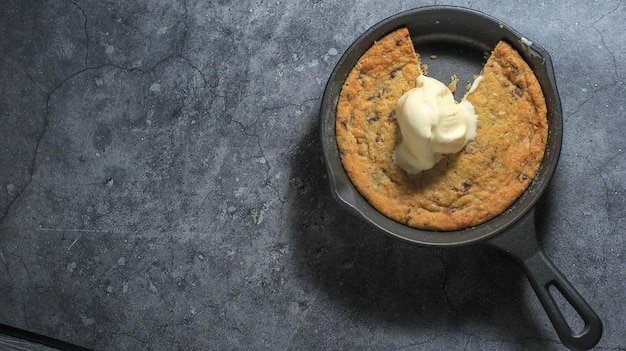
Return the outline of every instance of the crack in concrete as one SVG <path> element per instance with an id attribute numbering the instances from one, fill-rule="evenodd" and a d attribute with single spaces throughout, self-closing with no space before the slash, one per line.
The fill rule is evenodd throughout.
<path id="1" fill-rule="evenodd" d="M 8 204 L 6 208 L 0 217 L 0 227 L 2 227 L 5 220 L 16 202 L 31 184 L 35 176 L 37 164 L 37 157 L 40 147 L 48 129 L 50 118 L 52 101 L 54 94 L 64 86 L 69 81 L 82 74 L 106 68 L 111 68 L 120 70 L 126 72 L 139 72 L 143 74 L 148 74 L 153 73 L 160 65 L 176 59 L 181 59 L 201 75 L 205 88 L 208 84 L 207 79 L 202 71 L 192 64 L 190 60 L 183 56 L 178 54 L 174 54 L 164 58 L 156 63 L 151 67 L 146 69 L 139 67 L 125 67 L 110 63 L 83 68 L 71 74 L 63 79 L 46 94 L 45 103 L 45 111 L 43 117 L 43 126 L 38 133 L 29 170 L 28 180 L 24 186 L 18 191 L 13 199 Z M 29 80 L 35 84 L 40 90 L 41 87 L 28 73 L 24 71 Z M 76 5 L 80 9 L 83 14 L 85 14 L 83 9 Z M 85 16 L 85 27 L 87 20 Z"/>
<path id="2" fill-rule="evenodd" d="M 7 218 L 11 210 L 15 203 L 21 196 L 29 185 L 30 185 L 32 178 L 32 170 L 30 175 L 31 179 L 23 186 L 21 190 L 17 192 L 13 199 L 8 203 L 6 208 L 0 217 L 0 228 L 2 228 L 4 224 L 5 219 Z"/>
<path id="3" fill-rule="evenodd" d="M 599 18 L 594 21 L 593 20 L 592 26 L 594 26 L 608 16 L 617 11 L 621 4 L 619 1 L 616 6 L 612 9 L 610 10 L 606 13 L 602 14 Z"/>
<path id="4" fill-rule="evenodd" d="M 0 216 L 0 228 L 2 227 L 5 219 L 8 215 L 15 202 L 18 200 L 29 185 L 32 178 L 32 163 L 29 171 L 29 175 L 31 179 L 21 188 L 9 202 L 3 212 Z M 31 76 L 28 72 L 18 65 L 7 61 L 3 59 L 1 61 L 8 65 L 13 66 L 20 70 L 34 86 L 38 89 L 43 93 L 45 93 L 45 89 Z M 47 97 L 46 99 L 46 105 L 47 103 Z M 43 126 L 46 127 L 46 125 Z"/>
<path id="5" fill-rule="evenodd" d="M 31 318 L 28 318 L 26 303 L 24 294 L 20 294 L 21 299 L 21 303 L 22 319 L 22 324 L 25 325 L 28 330 L 32 327 L 30 322 Z"/>
<path id="6" fill-rule="evenodd" d="M 585 105 L 595 98 L 596 98 L 597 94 L 602 92 L 620 83 L 616 81 L 612 82 L 614 83 L 610 83 L 603 85 L 599 85 L 592 90 L 592 92 L 589 97 L 588 97 L 580 104 L 576 108 L 573 112 L 569 113 L 567 113 L 567 115 L 564 119 L 564 123 L 566 123 L 571 117 L 576 116 Z"/>
<path id="7" fill-rule="evenodd" d="M 611 193 L 610 188 L 601 170 L 603 170 L 605 166 L 611 160 L 617 157 L 618 155 L 615 156 L 608 161 L 603 163 L 600 167 L 595 167 L 587 155 L 581 155 L 577 154 L 571 155 L 572 154 L 563 153 L 563 156 L 575 157 L 580 159 L 580 158 L 584 159 L 588 166 L 587 169 L 591 170 L 595 175 L 594 179 L 597 178 L 601 179 L 603 185 L 604 193 L 604 203 L 603 205 L 606 210 L 608 215 L 610 215 L 612 209 L 610 199 Z"/>
<path id="8" fill-rule="evenodd" d="M 179 58 L 186 62 L 187 64 L 199 74 L 203 82 L 204 87 L 215 88 L 210 86 L 205 75 L 203 71 L 199 69 L 196 65 L 192 63 L 190 59 L 185 56 L 181 54 L 180 53 Z M 218 94 L 212 94 L 216 97 L 218 97 L 225 98 L 225 97 L 217 95 Z"/>
<path id="9" fill-rule="evenodd" d="M 87 16 L 84 10 L 73 0 L 72 2 L 84 16 L 84 26 L 86 45 L 85 56 L 83 64 L 86 66 L 84 68 L 75 72 L 64 79 L 56 86 L 46 93 L 45 108 L 43 127 L 38 134 L 29 171 L 29 178 L 27 182 L 11 201 L 10 201 L 0 219 L 0 228 L 16 202 L 31 184 L 35 173 L 37 156 L 39 148 L 48 128 L 50 113 L 50 103 L 52 95 L 70 79 L 89 70 L 87 67 L 87 61 L 89 50 L 89 37 L 87 27 Z M 43 91 L 42 87 L 24 70 L 22 69 L 30 81 L 34 83 L 37 87 Z"/>
<path id="10" fill-rule="evenodd" d="M 602 181 L 605 192 L 604 194 L 606 203 L 607 216 L 609 220 L 611 228 L 609 232 L 614 233 L 618 230 L 616 223 L 610 220 L 611 218 L 612 208 L 610 199 L 611 193 L 610 189 L 604 176 L 599 169 L 595 171 Z M 607 271 L 608 273 L 608 265 L 605 254 L 600 256 L 600 260 L 602 267 L 602 272 L 597 278 L 593 288 L 592 297 L 594 300 L 596 297 L 599 289 L 601 289 L 604 285 L 599 284 L 608 280 Z M 606 245 L 609 243 L 604 242 L 602 249 L 603 253 L 608 251 Z"/>
<path id="11" fill-rule="evenodd" d="M 461 333 L 468 336 L 464 346 L 464 350 L 473 350 L 474 348 L 470 347 L 470 343 L 474 340 L 481 344 L 488 343 L 500 343 L 511 344 L 521 346 L 525 343 L 529 342 L 542 343 L 549 343 L 557 345 L 561 344 L 560 340 L 556 340 L 554 339 L 537 337 L 515 338 L 482 338 L 477 335 L 473 333 L 465 332 Z"/>
<path id="12" fill-rule="evenodd" d="M 472 334 L 468 334 L 467 337 L 467 341 L 466 339 L 465 344 L 463 350 L 468 350 L 469 345 L 472 340 L 473 336 L 474 337 Z"/>
<path id="13" fill-rule="evenodd" d="M 179 54 L 182 58 L 184 51 L 185 47 L 187 43 L 187 36 L 189 28 L 188 19 L 188 7 L 187 0 L 182 0 L 183 9 L 184 11 L 184 15 L 182 21 L 184 26 L 183 35 L 181 42 L 181 46 L 179 52 Z M 190 64 L 192 67 L 194 66 Z"/>
<path id="14" fill-rule="evenodd" d="M 129 332 L 123 332 L 121 331 L 116 333 L 117 335 L 124 336 L 136 341 L 140 344 L 144 346 L 146 350 L 150 350 L 152 345 L 151 346 L 151 341 L 147 340 L 143 340 L 138 337 L 137 336 L 132 334 Z"/>
<path id="15" fill-rule="evenodd" d="M 590 27 L 597 32 L 600 38 L 600 42 L 601 42 L 604 49 L 608 54 L 612 62 L 613 74 L 611 77 L 612 83 L 606 84 L 598 88 L 593 90 L 592 94 L 579 105 L 573 112 L 568 114 L 564 119 L 564 122 L 567 122 L 571 116 L 577 115 L 580 110 L 590 101 L 595 97 L 597 93 L 601 92 L 619 83 L 622 78 L 620 74 L 618 67 L 616 55 L 610 50 L 610 46 L 606 44 L 604 36 L 603 31 L 597 28 L 597 24 L 603 20 L 604 18 L 618 10 L 621 4 L 617 4 L 614 8 L 610 10 L 606 13 L 601 15 L 597 20 L 593 21 Z"/>
<path id="16" fill-rule="evenodd" d="M 476 340 L 480 343 L 502 343 L 513 344 L 518 345 L 524 341 L 535 341 L 546 342 L 544 341 L 559 343 L 553 340 L 552 340 L 535 337 L 523 338 L 518 339 L 512 338 L 506 339 L 508 338 L 483 338 L 473 333 L 467 332 L 462 332 L 463 334 L 468 336 L 467 343 L 466 341 L 465 349 L 467 349 L 472 340 L 472 339 Z"/>
<path id="17" fill-rule="evenodd" d="M 258 118 L 254 120 L 254 122 L 247 126 L 242 122 L 234 118 L 230 118 L 232 122 L 240 126 L 244 134 L 255 139 L 256 146 L 260 156 L 256 157 L 263 160 L 262 164 L 264 165 L 264 177 L 263 184 L 270 189 L 276 194 L 276 198 L 280 204 L 279 210 L 281 221 L 284 219 L 284 208 L 287 200 L 283 198 L 278 188 L 272 183 L 271 174 L 271 168 L 270 162 L 266 156 L 265 150 L 261 142 L 260 136 L 255 132 L 251 132 L 248 130 L 255 127 L 258 121 Z"/>
<path id="18" fill-rule="evenodd" d="M 9 275 L 10 271 L 9 265 L 7 260 L 3 252 L 2 247 L 1 245 L 0 248 L 0 257 L 3 263 L 3 265 L 7 274 L 7 276 Z"/>
<path id="19" fill-rule="evenodd" d="M 4 212 L 0 217 L 0 227 L 2 226 L 12 207 L 31 184 L 36 173 L 37 157 L 40 147 L 48 129 L 50 119 L 52 98 L 55 93 L 60 89 L 70 80 L 84 73 L 105 68 L 112 68 L 128 72 L 152 73 L 161 65 L 178 58 L 182 60 L 199 74 L 205 87 L 210 86 L 204 73 L 187 58 L 183 54 L 187 39 L 187 35 L 189 27 L 188 22 L 188 8 L 186 0 L 182 1 L 184 12 L 183 20 L 184 30 L 182 44 L 176 53 L 167 56 L 155 63 L 152 67 L 144 68 L 140 66 L 136 67 L 125 67 L 110 63 L 98 65 L 88 66 L 90 43 L 90 39 L 88 27 L 88 16 L 85 10 L 74 0 L 70 1 L 81 13 L 83 17 L 83 24 L 85 39 L 85 52 L 83 62 L 84 67 L 66 77 L 46 94 L 45 102 L 44 125 L 38 133 L 38 137 L 36 141 L 31 162 L 28 181 L 10 202 Z M 26 72 L 28 78 L 41 89 L 40 85 Z"/>
<path id="20" fill-rule="evenodd" d="M 306 98 L 302 101 L 298 103 L 288 103 L 275 106 L 267 107 L 262 108 L 261 113 L 262 114 L 269 112 L 279 111 L 288 108 L 293 107 L 298 108 L 296 107 L 301 107 L 313 101 L 317 102 L 318 101 L 320 100 L 320 97 L 315 97 L 311 98 Z M 258 100 L 257 103 L 261 103 Z"/>
<path id="21" fill-rule="evenodd" d="M 255 135 L 257 139 L 257 144 L 262 156 L 266 161 L 266 166 L 265 179 L 267 183 L 267 186 L 273 189 L 280 204 L 279 212 L 282 220 L 284 217 L 284 208 L 286 204 L 286 199 L 282 197 L 280 191 L 276 186 L 272 184 L 271 177 L 271 166 L 267 158 L 263 147 L 258 136 L 259 135 Z M 263 115 L 268 112 L 280 110 L 292 107 L 301 107 L 307 105 L 311 102 L 315 101 L 315 102 L 319 101 L 319 96 L 314 98 L 305 98 L 302 102 L 296 103 L 288 103 L 288 104 L 271 107 L 263 107 L 261 114 Z M 255 122 L 256 125 L 256 119 Z"/>
<path id="22" fill-rule="evenodd" d="M 423 340 L 424 341 L 416 342 L 412 343 L 401 346 L 394 349 L 392 350 L 396 351 L 410 349 L 412 349 L 418 346 L 422 346 L 431 343 L 436 340 L 440 338 L 441 335 L 437 335 L 430 337 Z"/>
<path id="23" fill-rule="evenodd" d="M 271 176 L 271 172 L 272 168 L 270 162 L 266 156 L 266 153 L 261 141 L 261 137 L 255 132 L 250 131 L 255 128 L 258 122 L 258 118 L 255 118 L 253 122 L 247 125 L 243 122 L 236 119 L 230 116 L 230 121 L 240 126 L 245 135 L 255 138 L 256 145 L 261 158 L 264 160 L 264 165 L 265 171 L 264 182 L 266 186 L 273 190 L 276 195 L 276 199 L 280 202 L 279 212 L 282 220 L 284 217 L 284 207 L 286 204 L 286 200 L 281 194 L 278 188 L 272 183 Z M 268 112 L 280 110 L 292 107 L 301 107 L 313 101 L 319 101 L 318 97 L 313 98 L 308 98 L 299 103 L 291 103 L 270 107 L 264 107 L 261 111 L 261 115 L 262 115 Z"/>
<path id="24" fill-rule="evenodd" d="M 613 71 L 613 75 L 611 78 L 615 84 L 616 83 L 617 83 L 620 78 L 621 80 L 620 72 L 617 65 L 617 60 L 614 54 L 609 48 L 609 47 L 606 43 L 604 37 L 603 32 L 594 26 L 593 27 L 600 37 L 600 40 L 604 49 L 609 55 L 612 61 Z"/>
<path id="25" fill-rule="evenodd" d="M 593 179 L 599 178 L 602 182 L 602 186 L 604 190 L 604 204 L 600 205 L 606 210 L 610 225 L 610 233 L 615 233 L 619 227 L 611 220 L 611 215 L 612 211 L 610 197 L 612 193 L 605 177 L 601 171 L 608 162 L 603 163 L 600 167 L 594 167 L 591 162 L 588 156 L 586 156 L 575 154 L 573 157 L 581 158 L 585 160 L 588 165 L 588 167 L 595 175 Z M 603 281 L 607 281 L 608 264 L 606 260 L 606 255 L 600 255 L 600 263 L 602 266 L 602 273 L 596 277 L 594 286 L 592 292 L 592 297 L 594 300 L 600 290 L 604 285 L 599 284 Z M 602 247 L 603 252 L 607 251 L 606 247 L 607 243 L 605 242 Z M 562 156 L 568 156 L 572 157 L 572 155 L 565 154 Z M 613 157 L 614 159 L 617 155 Z"/>
<path id="26" fill-rule="evenodd" d="M 447 304 L 452 312 L 453 312 L 454 318 L 457 318 L 459 314 L 451 299 L 450 294 L 448 290 L 449 276 L 448 272 L 448 268 L 444 258 L 445 253 L 441 250 L 434 252 L 439 259 L 443 267 L 442 291 Z"/>
<path id="27" fill-rule="evenodd" d="M 82 13 L 84 20 L 83 26 L 85 37 L 85 52 L 83 65 L 86 67 L 88 66 L 88 62 L 90 46 L 90 38 L 88 30 L 88 17 L 86 13 L 83 8 L 79 5 L 77 4 L 76 0 L 72 0 L 72 4 Z"/>

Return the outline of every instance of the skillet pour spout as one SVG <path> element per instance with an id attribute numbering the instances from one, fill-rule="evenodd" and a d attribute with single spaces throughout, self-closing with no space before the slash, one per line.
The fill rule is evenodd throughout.
<path id="1" fill-rule="evenodd" d="M 451 6 L 434 6 L 409 10 L 383 20 L 369 29 L 351 45 L 340 59 L 330 77 L 325 89 L 320 110 L 320 122 L 323 153 L 333 196 L 350 210 L 377 228 L 394 237 L 417 244 L 432 247 L 449 247 L 479 243 L 485 243 L 505 251 L 521 265 L 563 344 L 573 350 L 583 350 L 591 348 L 599 342 L 602 334 L 602 323 L 598 316 L 584 299 L 545 255 L 538 244 L 536 235 L 534 206 L 549 183 L 557 166 L 561 148 L 563 131 L 561 102 L 558 93 L 550 56 L 544 49 L 500 21 L 477 11 Z M 524 194 L 508 209 L 494 218 L 478 226 L 456 231 L 436 232 L 412 228 L 387 218 L 371 206 L 358 192 L 349 179 L 342 165 L 336 140 L 335 127 L 337 102 L 344 82 L 357 61 L 374 42 L 393 30 L 403 26 L 408 28 L 415 46 L 426 45 L 444 47 L 450 52 L 456 47 L 465 53 L 474 51 L 481 53 L 474 58 L 472 69 L 479 70 L 483 63 L 482 53 L 491 51 L 500 40 L 505 40 L 519 52 L 533 70 L 543 90 L 548 110 L 548 139 L 543 161 L 536 176 Z M 556 289 L 585 322 L 582 331 L 573 331 L 556 302 L 553 293 Z M 437 66 L 446 68 L 448 72 L 455 72 L 462 68 L 456 58 L 438 57 Z M 463 54 L 464 65 L 469 60 Z"/>

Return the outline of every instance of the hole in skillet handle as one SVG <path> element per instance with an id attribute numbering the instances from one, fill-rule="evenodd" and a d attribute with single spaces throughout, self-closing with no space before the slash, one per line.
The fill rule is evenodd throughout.
<path id="1" fill-rule="evenodd" d="M 555 282 L 548 284 L 548 290 L 551 296 L 554 300 L 559 309 L 562 311 L 564 319 L 567 321 L 570 328 L 575 335 L 582 334 L 586 325 L 585 321 L 582 318 L 579 313 L 575 310 L 571 304 L 563 294 L 560 290 L 559 286 Z"/>
<path id="2" fill-rule="evenodd" d="M 322 98 L 320 121 L 323 152 L 333 196 L 372 225 L 391 236 L 417 244 L 434 247 L 448 247 L 484 242 L 501 249 L 510 254 L 522 267 L 564 345 L 575 350 L 591 348 L 599 342 L 602 332 L 602 324 L 598 316 L 558 270 L 544 255 L 537 242 L 534 220 L 534 205 L 548 185 L 557 166 L 562 140 L 562 111 L 550 57 L 546 51 L 500 21 L 477 11 L 452 6 L 433 6 L 406 11 L 386 19 L 373 26 L 352 44 L 340 59 L 330 77 Z M 548 109 L 548 141 L 541 167 L 527 190 L 509 209 L 495 218 L 479 226 L 451 232 L 438 232 L 415 229 L 389 219 L 373 208 L 357 191 L 348 177 L 341 162 L 335 134 L 335 115 L 338 98 L 345 79 L 362 54 L 377 40 L 400 26 L 408 27 L 414 42 L 432 42 L 438 40 L 481 48 L 493 48 L 499 40 L 505 40 L 515 47 L 535 73 L 544 92 Z M 554 286 L 579 314 L 585 325 L 581 332 L 574 333 L 569 326 L 549 290 L 549 286 Z"/>

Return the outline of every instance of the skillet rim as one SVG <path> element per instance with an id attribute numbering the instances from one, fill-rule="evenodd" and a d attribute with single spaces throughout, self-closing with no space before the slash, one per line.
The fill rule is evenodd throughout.
<path id="1" fill-rule="evenodd" d="M 320 112 L 321 144 L 331 190 L 333 196 L 352 211 L 375 227 L 394 237 L 417 244 L 429 246 L 459 246 L 484 241 L 512 227 L 532 209 L 547 187 L 557 167 L 562 141 L 562 110 L 551 59 L 547 51 L 498 19 L 476 10 L 453 6 L 427 6 L 404 11 L 384 19 L 371 27 L 355 40 L 340 58 L 329 78 L 322 97 Z M 499 40 L 506 40 L 517 50 L 533 70 L 543 90 L 548 110 L 548 139 L 543 160 L 537 173 L 526 191 L 506 210 L 492 219 L 477 226 L 455 231 L 432 231 L 413 228 L 390 219 L 379 212 L 368 203 L 355 188 L 346 173 L 341 162 L 336 142 L 335 121 L 337 101 L 347 75 L 362 55 L 374 42 L 393 30 L 402 26 L 407 26 L 412 37 L 419 36 L 415 32 L 424 29 L 424 23 L 430 23 L 429 28 L 433 28 L 436 20 L 438 30 L 451 25 L 450 31 L 434 31 L 428 34 L 439 35 L 481 47 L 488 47 L 492 49 Z"/>

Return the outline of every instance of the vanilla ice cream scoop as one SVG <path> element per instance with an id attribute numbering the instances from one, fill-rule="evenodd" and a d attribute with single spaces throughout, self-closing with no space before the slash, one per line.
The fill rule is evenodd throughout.
<path id="1" fill-rule="evenodd" d="M 432 168 L 441 158 L 443 154 L 455 153 L 461 151 L 466 144 L 476 136 L 477 117 L 472 104 L 464 98 L 460 103 L 456 102 L 451 92 L 446 85 L 435 79 L 422 75 L 417 78 L 417 86 L 404 94 L 398 101 L 396 107 L 396 113 L 401 135 L 401 140 L 393 154 L 394 162 L 410 174 L 414 174 Z"/>

